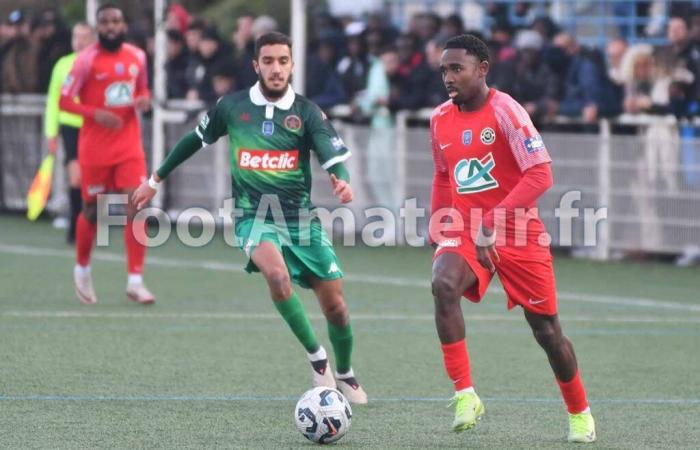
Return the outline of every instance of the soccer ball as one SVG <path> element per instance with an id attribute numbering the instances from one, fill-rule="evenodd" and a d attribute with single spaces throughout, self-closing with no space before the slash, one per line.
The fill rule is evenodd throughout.
<path id="1" fill-rule="evenodd" d="M 297 428 L 306 438 L 315 443 L 324 444 L 335 442 L 342 438 L 350 428 L 352 415 L 350 404 L 344 396 L 336 389 L 321 386 L 312 389 L 304 393 L 297 403 L 295 409 L 295 420 Z"/>

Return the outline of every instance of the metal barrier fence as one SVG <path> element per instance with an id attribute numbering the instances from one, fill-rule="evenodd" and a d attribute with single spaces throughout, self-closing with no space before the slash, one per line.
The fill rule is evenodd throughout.
<path id="1" fill-rule="evenodd" d="M 597 245 L 591 249 L 591 255 L 603 259 L 609 257 L 611 251 L 631 251 L 681 253 L 688 247 L 700 243 L 700 147 L 696 125 L 677 123 L 674 118 L 652 117 L 623 117 L 613 121 L 601 120 L 595 130 L 587 132 L 567 132 L 554 128 L 541 133 L 552 156 L 555 185 L 540 199 L 540 213 L 556 247 L 563 241 L 555 211 L 566 193 L 580 199 L 573 205 L 580 210 L 580 217 L 573 219 L 572 245 L 576 247 L 584 247 L 583 209 L 608 207 L 607 220 L 599 223 Z M 368 125 L 359 125 L 336 119 L 336 127 L 353 153 L 347 164 L 352 178 L 355 200 L 351 205 L 356 221 L 356 233 L 367 223 L 377 219 L 364 215 L 367 208 L 382 206 L 398 213 L 405 199 L 415 198 L 418 207 L 429 207 L 432 170 L 426 112 L 411 114 L 403 112 L 397 115 L 394 130 L 372 130 Z M 0 100 L 0 207 L 7 210 L 22 210 L 31 180 L 45 151 L 42 130 L 43 96 L 4 96 Z M 162 197 L 158 202 L 173 216 L 188 207 L 197 206 L 207 209 L 216 217 L 224 199 L 230 196 L 229 158 L 226 139 L 199 152 L 169 177 Z M 154 157 L 158 161 L 164 149 L 171 148 L 180 136 L 195 127 L 201 110 L 198 105 L 169 103 L 167 109 L 158 110 L 161 126 L 144 117 L 143 133 L 149 168 Z M 315 205 L 332 210 L 339 206 L 332 194 L 327 175 L 315 163 L 312 195 Z M 59 214 L 66 209 L 65 178 L 62 164 L 57 164 L 53 196 L 47 208 L 52 214 Z M 153 130 L 163 133 L 164 148 L 159 151 L 151 145 Z M 427 219 L 418 222 L 418 232 L 425 236 Z"/>

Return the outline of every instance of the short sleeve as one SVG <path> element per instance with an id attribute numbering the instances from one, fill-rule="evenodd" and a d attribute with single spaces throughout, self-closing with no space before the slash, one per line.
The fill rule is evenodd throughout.
<path id="1" fill-rule="evenodd" d="M 204 115 L 195 129 L 196 135 L 201 139 L 203 143 L 209 145 L 214 143 L 223 135 L 227 134 L 227 129 L 225 117 L 225 113 L 223 110 L 223 103 L 220 98 L 216 105 Z"/>
<path id="2" fill-rule="evenodd" d="M 447 165 L 445 161 L 442 153 L 439 148 L 439 144 L 437 136 L 437 125 L 438 121 L 435 113 L 431 116 L 430 123 L 430 142 L 435 172 L 441 174 L 447 172 Z"/>
<path id="3" fill-rule="evenodd" d="M 61 88 L 61 95 L 66 97 L 73 98 L 78 97 L 83 86 L 89 77 L 93 59 L 94 61 L 95 51 L 91 46 L 78 54 L 74 62 L 70 71 L 63 81 Z"/>
<path id="4" fill-rule="evenodd" d="M 351 153 L 337 132 L 324 113 L 315 105 L 311 105 L 309 117 L 306 126 L 306 133 L 310 136 L 311 145 L 316 154 L 321 167 L 326 170 L 336 164 L 347 160 L 351 155 Z"/>
<path id="5" fill-rule="evenodd" d="M 494 109 L 497 121 L 521 172 L 539 164 L 552 162 L 549 153 L 538 131 L 533 124 L 528 114 L 520 104 L 505 94 L 500 94 L 499 98 L 494 104 Z"/>

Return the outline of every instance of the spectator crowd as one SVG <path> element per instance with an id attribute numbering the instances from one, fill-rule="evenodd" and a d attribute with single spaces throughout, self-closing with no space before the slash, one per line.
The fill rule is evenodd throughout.
<path id="1" fill-rule="evenodd" d="M 509 23 L 508 15 L 489 10 L 492 26 L 483 30 L 466 30 L 462 17 L 456 14 L 443 17 L 431 12 L 417 13 L 408 20 L 404 29 L 398 29 L 383 14 L 375 13 L 362 17 L 335 17 L 323 11 L 309 15 L 309 43 L 306 65 L 306 96 L 327 110 L 341 104 L 350 105 L 357 117 L 434 107 L 447 99 L 439 69 L 441 51 L 449 38 L 467 32 L 483 37 L 491 49 L 490 85 L 508 93 L 521 103 L 538 123 L 543 124 L 558 116 L 568 116 L 592 122 L 603 116 L 613 116 L 625 113 L 673 114 L 680 117 L 700 114 L 700 12 L 688 11 L 665 20 L 665 45 L 655 46 L 643 43 L 627 43 L 623 36 L 609 39 L 603 48 L 586 48 L 547 16 L 532 16 L 527 25 Z M 193 15 L 176 3 L 169 8 L 167 16 L 167 93 L 169 98 L 199 99 L 209 104 L 226 93 L 249 87 L 258 80 L 251 63 L 256 37 L 280 27 L 271 16 L 243 14 L 236 17 L 236 28 L 230 36 L 223 36 L 214 25 Z M 47 9 L 30 16 L 21 10 L 12 11 L 0 26 L 0 92 L 46 92 L 53 63 L 71 51 L 70 30 L 56 9 Z M 130 22 L 129 40 L 144 49 L 153 62 L 154 41 L 151 14 L 146 13 Z"/>

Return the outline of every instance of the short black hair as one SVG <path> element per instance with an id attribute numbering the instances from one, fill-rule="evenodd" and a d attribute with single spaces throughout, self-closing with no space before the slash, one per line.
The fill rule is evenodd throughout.
<path id="1" fill-rule="evenodd" d="M 286 35 L 279 32 L 274 31 L 262 35 L 256 40 L 255 45 L 255 51 L 254 53 L 256 61 L 260 54 L 260 49 L 265 46 L 270 45 L 277 45 L 279 44 L 288 46 L 290 50 L 290 55 L 292 48 L 292 42 L 290 38 Z"/>
<path id="2" fill-rule="evenodd" d="M 98 8 L 96 12 L 96 17 L 98 17 L 101 12 L 108 9 L 116 9 L 122 12 L 122 16 L 124 14 L 122 9 L 120 7 L 113 3 L 109 2 L 106 2 L 101 4 Z"/>
<path id="3" fill-rule="evenodd" d="M 445 45 L 445 49 L 464 49 L 467 53 L 467 54 L 475 56 L 480 62 L 484 61 L 489 62 L 490 59 L 488 47 L 482 40 L 475 36 L 470 34 L 465 34 L 453 37 L 448 40 Z"/>

